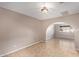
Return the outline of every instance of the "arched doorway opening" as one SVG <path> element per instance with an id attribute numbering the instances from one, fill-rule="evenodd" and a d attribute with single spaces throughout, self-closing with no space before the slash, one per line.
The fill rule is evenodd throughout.
<path id="1" fill-rule="evenodd" d="M 46 42 L 49 42 L 51 45 L 52 46 L 59 48 L 63 50 L 73 50 L 71 51 L 75 50 L 75 46 L 74 35 L 74 27 L 71 25 L 64 22 L 56 22 L 52 24 L 48 26 L 48 27 L 46 31 Z"/>
<path id="2" fill-rule="evenodd" d="M 73 26 L 64 22 L 56 22 L 48 26 L 47 30 L 46 31 L 46 40 L 49 40 L 55 38 L 59 38 L 70 39 L 74 39 L 74 30 Z"/>

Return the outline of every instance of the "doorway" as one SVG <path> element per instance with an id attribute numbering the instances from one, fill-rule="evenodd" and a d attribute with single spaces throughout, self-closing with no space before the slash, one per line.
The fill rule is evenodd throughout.
<path id="1" fill-rule="evenodd" d="M 72 25 L 62 22 L 56 22 L 48 26 L 47 30 L 46 31 L 46 40 L 49 40 L 55 38 L 68 39 L 74 39 L 74 29 Z"/>

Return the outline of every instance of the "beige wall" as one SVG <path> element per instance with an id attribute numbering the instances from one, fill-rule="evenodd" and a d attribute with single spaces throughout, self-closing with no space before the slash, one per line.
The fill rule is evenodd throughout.
<path id="1" fill-rule="evenodd" d="M 78 25 L 79 21 L 78 18 L 79 20 L 79 14 L 74 14 L 72 15 L 61 17 L 54 18 L 48 19 L 43 21 L 44 25 L 45 29 L 46 28 L 51 24 L 52 24 L 56 22 L 64 22 L 70 24 L 76 28 L 77 28 L 79 24 Z"/>
<path id="2" fill-rule="evenodd" d="M 15 12 L 11 11 L 1 8 L 0 9 L 0 55 L 2 55 L 17 49 L 27 46 L 34 43 L 39 42 L 43 40 L 42 33 L 42 22 L 41 21 L 31 17 L 20 14 Z"/>

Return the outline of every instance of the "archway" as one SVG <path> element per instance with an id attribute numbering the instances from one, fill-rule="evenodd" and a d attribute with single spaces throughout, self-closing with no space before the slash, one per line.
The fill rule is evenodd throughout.
<path id="1" fill-rule="evenodd" d="M 52 39 L 55 38 L 63 38 L 70 39 L 74 39 L 74 29 L 72 25 L 64 22 L 56 22 L 48 26 L 47 30 L 46 31 L 46 40 Z"/>

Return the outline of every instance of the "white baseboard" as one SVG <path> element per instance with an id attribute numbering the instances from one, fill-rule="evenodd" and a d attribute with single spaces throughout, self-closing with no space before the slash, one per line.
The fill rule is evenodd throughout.
<path id="1" fill-rule="evenodd" d="M 16 52 L 20 50 L 31 46 L 40 42 L 42 41 L 38 41 L 38 42 L 33 43 L 29 45 L 19 48 L 10 52 L 0 55 L 0 57 L 2 57 L 10 54 Z"/>

